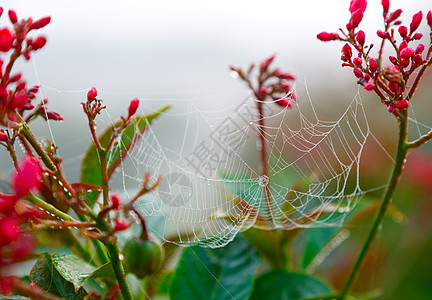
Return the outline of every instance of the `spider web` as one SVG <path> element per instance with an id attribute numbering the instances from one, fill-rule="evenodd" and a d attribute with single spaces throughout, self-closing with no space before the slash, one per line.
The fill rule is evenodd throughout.
<path id="1" fill-rule="evenodd" d="M 241 102 L 218 110 L 204 108 L 206 104 L 195 100 L 189 100 L 182 111 L 167 112 L 148 128 L 142 139 L 129 154 L 129 159 L 120 167 L 123 189 L 127 198 L 132 198 L 147 171 L 151 176 L 151 181 L 162 175 L 162 181 L 157 189 L 141 198 L 134 206 L 145 216 L 159 220 L 160 234 L 167 241 L 183 245 L 197 244 L 210 247 L 222 247 L 233 239 L 238 232 L 253 226 L 266 229 L 282 228 L 287 230 L 298 227 L 340 226 L 348 214 L 365 193 L 361 188 L 359 174 L 362 151 L 370 132 L 361 98 L 358 93 L 339 118 L 335 120 L 322 120 L 316 114 L 310 98 L 298 101 L 291 109 L 283 108 L 271 102 L 264 103 L 264 138 L 268 153 L 269 176 L 259 174 L 258 161 L 260 149 L 258 138 L 260 123 L 254 97 L 248 97 Z M 158 130 L 158 124 L 169 121 L 169 129 Z M 265 189 L 269 191 L 270 196 L 266 196 Z"/>

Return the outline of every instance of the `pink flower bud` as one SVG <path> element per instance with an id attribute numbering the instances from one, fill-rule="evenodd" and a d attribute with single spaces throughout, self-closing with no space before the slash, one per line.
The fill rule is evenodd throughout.
<path id="1" fill-rule="evenodd" d="M 9 18 L 12 24 L 16 24 L 17 22 L 18 21 L 16 12 L 13 10 L 9 10 L 8 13 Z"/>
<path id="2" fill-rule="evenodd" d="M 390 90 L 394 93 L 397 93 L 398 89 L 399 91 L 399 87 L 398 83 L 394 82 L 389 82 L 388 86 Z"/>
<path id="3" fill-rule="evenodd" d="M 358 78 L 363 78 L 363 73 L 360 68 L 356 67 L 354 67 L 353 70 L 354 75 Z"/>
<path id="4" fill-rule="evenodd" d="M 374 58 L 370 58 L 372 59 L 369 59 L 369 69 L 372 74 L 374 74 L 377 70 L 377 62 Z"/>
<path id="5" fill-rule="evenodd" d="M 374 90 L 375 86 L 372 82 L 367 82 L 364 86 L 365 90 L 370 91 Z"/>
<path id="6" fill-rule="evenodd" d="M 423 36 L 423 34 L 421 33 L 416 33 L 412 36 L 411 40 L 420 40 Z"/>
<path id="7" fill-rule="evenodd" d="M 416 64 L 420 65 L 424 63 L 425 61 L 423 59 L 421 54 L 416 54 L 413 56 L 413 60 Z"/>
<path id="8" fill-rule="evenodd" d="M 412 57 L 414 53 L 414 50 L 412 48 L 408 47 L 404 48 L 400 51 L 400 57 L 403 59 L 407 59 Z"/>
<path id="9" fill-rule="evenodd" d="M 383 16 L 385 17 L 388 13 L 390 4 L 389 0 L 382 0 L 381 3 L 383 7 Z"/>
<path id="10" fill-rule="evenodd" d="M 408 47 L 408 44 L 406 40 L 403 40 L 399 46 L 398 50 L 399 48 L 399 52 L 400 51 L 405 48 Z"/>
<path id="11" fill-rule="evenodd" d="M 138 108 L 139 104 L 139 99 L 135 98 L 136 99 L 133 99 L 130 103 L 128 110 L 128 116 L 129 118 L 135 114 Z"/>
<path id="12" fill-rule="evenodd" d="M 276 57 L 276 54 L 273 54 L 273 55 L 266 59 L 260 63 L 260 71 L 263 72 L 267 71 L 267 70 L 269 66 L 273 61 Z"/>
<path id="13" fill-rule="evenodd" d="M 18 239 L 20 235 L 19 230 L 19 225 L 16 220 L 12 217 L 6 217 L 0 220 L 0 231 L 2 234 L 2 238 L 0 241 L 0 245 L 4 246 L 5 245 L 10 245 L 10 244 Z"/>
<path id="14" fill-rule="evenodd" d="M 342 51 L 343 55 L 344 55 L 348 58 L 351 58 L 352 54 L 352 50 L 349 44 L 347 43 L 342 47 Z"/>
<path id="15" fill-rule="evenodd" d="M 47 39 L 43 36 L 38 36 L 32 43 L 32 50 L 38 50 L 45 46 Z"/>
<path id="16" fill-rule="evenodd" d="M 0 142 L 6 142 L 8 139 L 8 137 L 3 129 L 0 129 Z"/>
<path id="17" fill-rule="evenodd" d="M 386 33 L 380 30 L 379 31 L 378 29 L 377 34 L 379 37 L 384 39 L 385 37 L 386 39 Z"/>
<path id="18" fill-rule="evenodd" d="M 50 23 L 51 19 L 51 17 L 44 17 L 32 23 L 31 28 L 29 29 L 33 30 L 40 29 L 44 27 Z"/>
<path id="19" fill-rule="evenodd" d="M 419 26 L 421 22 L 423 16 L 421 11 L 419 11 L 419 12 L 413 15 L 412 20 L 410 24 L 410 33 L 413 33 Z"/>
<path id="20" fill-rule="evenodd" d="M 5 52 L 7 52 L 12 48 L 14 40 L 14 36 L 11 31 L 10 32 L 8 28 L 4 28 L 0 29 L 0 51 Z"/>
<path id="21" fill-rule="evenodd" d="M 129 225 L 126 220 L 122 219 L 117 219 L 116 218 L 115 223 L 114 231 L 121 231 L 126 230 L 129 226 Z"/>
<path id="22" fill-rule="evenodd" d="M 427 22 L 432 32 L 432 11 L 429 11 L 427 15 Z"/>
<path id="23" fill-rule="evenodd" d="M 360 30 L 359 31 L 356 36 L 356 39 L 359 44 L 363 47 L 363 46 L 365 42 L 365 35 L 364 31 Z"/>
<path id="24" fill-rule="evenodd" d="M 367 1 L 365 0 L 351 0 L 349 10 L 352 14 L 353 13 L 358 10 L 362 12 L 362 14 L 365 10 L 367 6 Z"/>
<path id="25" fill-rule="evenodd" d="M 114 209 L 118 209 L 120 205 L 121 201 L 119 196 L 116 194 L 112 194 L 110 200 L 111 198 L 111 208 Z"/>
<path id="26" fill-rule="evenodd" d="M 388 111 L 391 113 L 393 113 L 394 109 L 394 107 L 395 106 L 391 105 L 388 107 Z"/>
<path id="27" fill-rule="evenodd" d="M 47 112 L 47 116 L 49 120 L 60 121 L 64 120 L 63 116 L 62 116 L 56 112 Z"/>
<path id="28" fill-rule="evenodd" d="M 92 101 L 96 99 L 97 93 L 97 89 L 94 87 L 93 87 L 88 91 L 87 96 L 87 100 L 91 102 Z"/>
<path id="29" fill-rule="evenodd" d="M 360 57 L 355 57 L 353 60 L 354 65 L 359 66 L 361 66 L 363 61 L 362 60 Z"/>
<path id="30" fill-rule="evenodd" d="M 397 101 L 395 105 L 398 109 L 402 109 L 403 110 L 407 108 L 408 108 L 409 104 L 410 103 L 406 100 L 400 100 L 398 101 Z"/>
<path id="31" fill-rule="evenodd" d="M 366 82 L 368 82 L 370 79 L 371 78 L 369 74 L 364 74 L 364 76 L 363 80 Z"/>
<path id="32" fill-rule="evenodd" d="M 398 29 L 398 31 L 401 37 L 404 38 L 407 36 L 408 32 L 407 27 L 405 26 L 400 26 Z"/>
<path id="33" fill-rule="evenodd" d="M 41 168 L 36 158 L 28 156 L 25 156 L 17 172 L 13 177 L 12 184 L 18 197 L 22 197 L 26 195 L 29 191 L 35 188 L 39 183 L 41 171 Z"/>
<path id="34" fill-rule="evenodd" d="M 386 22 L 388 23 L 392 22 L 397 19 L 401 15 L 402 11 L 403 10 L 399 9 L 395 11 L 388 17 L 390 18 L 387 18 Z"/>
<path id="35" fill-rule="evenodd" d="M 9 79 L 10 84 L 11 83 L 16 82 L 20 80 L 21 79 L 21 75 L 22 74 L 18 73 L 14 75 Z"/>
<path id="36" fill-rule="evenodd" d="M 357 28 L 361 21 L 362 21 L 363 17 L 363 11 L 362 11 L 359 9 L 352 13 L 350 23 L 349 22 L 351 29 Z"/>
<path id="37" fill-rule="evenodd" d="M 389 56 L 389 58 L 390 62 L 394 64 L 395 65 L 399 64 L 398 63 L 398 59 L 397 58 L 393 56 Z"/>
<path id="38" fill-rule="evenodd" d="M 339 40 L 340 38 L 340 36 L 336 33 L 320 32 L 317 36 L 318 39 L 322 41 L 328 41 Z"/>
<path id="39" fill-rule="evenodd" d="M 408 59 L 402 59 L 401 61 L 401 65 L 400 63 L 402 69 L 403 69 L 409 66 L 410 62 L 410 60 Z"/>

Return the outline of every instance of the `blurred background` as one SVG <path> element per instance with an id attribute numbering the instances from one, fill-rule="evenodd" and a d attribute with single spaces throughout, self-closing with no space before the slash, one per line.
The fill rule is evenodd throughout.
<path id="1" fill-rule="evenodd" d="M 30 84 L 42 84 L 42 96 L 50 99 L 49 108 L 63 115 L 66 121 L 59 123 L 35 123 L 37 135 L 54 139 L 64 160 L 65 173 L 72 182 L 77 181 L 81 157 L 90 142 L 86 121 L 80 106 L 89 88 L 95 86 L 108 108 L 108 113 L 101 118 L 100 130 L 121 115 L 125 115 L 130 99 L 137 97 L 141 100 L 141 110 L 147 113 L 169 103 L 173 108 L 154 125 L 162 138 L 169 139 L 170 116 L 182 116 L 191 100 L 203 110 L 221 112 L 228 106 L 237 106 L 249 93 L 242 83 L 230 76 L 229 65 L 247 67 L 251 61 L 257 62 L 272 54 L 277 53 L 276 65 L 297 75 L 296 90 L 300 103 L 310 95 L 315 108 L 323 118 L 337 118 L 346 108 L 359 90 L 351 70 L 341 68 L 340 55 L 341 42 L 324 43 L 317 40 L 315 35 L 322 31 L 335 32 L 349 21 L 348 0 L 319 1 L 252 1 L 240 0 L 200 1 L 196 0 L 180 1 L 97 0 L 91 1 L 65 1 L 3 0 L 1 6 L 16 10 L 19 18 L 52 16 L 51 24 L 41 32 L 48 37 L 48 43 L 42 51 L 34 54 L 31 61 L 17 63 L 15 71 L 22 71 Z M 404 218 L 389 219 L 379 240 L 379 245 L 363 289 L 385 285 L 388 293 L 384 299 L 427 299 L 432 296 L 432 264 L 429 253 L 432 247 L 430 215 L 432 211 L 429 186 L 432 181 L 431 147 L 427 144 L 423 149 L 414 151 L 395 203 Z M 386 181 L 391 162 L 385 153 L 393 154 L 396 137 L 396 121 L 377 100 L 376 96 L 359 89 L 372 131 L 380 142 L 366 151 L 365 156 L 369 161 L 365 183 L 367 187 L 377 186 Z M 431 92 L 430 83 L 432 79 L 430 71 L 424 79 L 415 99 L 413 115 L 418 121 L 430 126 Z M 375 31 L 382 28 L 380 0 L 370 1 L 361 27 L 366 33 L 366 42 L 377 41 Z M 432 8 L 429 0 L 392 0 L 391 9 L 403 8 L 402 21 L 409 23 L 413 14 L 420 10 L 426 12 Z M 360 245 L 353 242 L 329 258 L 332 263 L 341 263 L 332 280 L 335 285 L 346 273 L 344 263 L 348 264 Z M 7 155 L 3 151 L 0 155 L 0 172 L 6 178 L 12 166 Z M 356 225 L 360 242 L 370 219 Z M 1 27 L 10 24 L 5 13 L 0 20 Z M 419 31 L 428 33 L 424 21 Z M 419 136 L 415 129 L 412 137 Z"/>

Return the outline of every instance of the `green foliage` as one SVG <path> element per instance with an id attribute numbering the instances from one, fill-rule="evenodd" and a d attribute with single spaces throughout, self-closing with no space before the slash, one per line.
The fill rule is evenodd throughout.
<path id="1" fill-rule="evenodd" d="M 213 249 L 196 246 L 186 248 L 183 253 L 173 279 L 170 292 L 171 299 L 176 300 L 204 299 L 209 300 L 238 299 L 236 300 L 248 299 L 253 287 L 254 278 L 260 262 L 257 252 L 250 245 L 242 236 L 238 236 L 233 241 L 223 248 Z"/>
<path id="2" fill-rule="evenodd" d="M 45 253 L 40 256 L 30 273 L 30 279 L 43 290 L 66 299 L 71 299 L 75 300 L 84 298 L 87 294 L 83 286 L 88 280 L 101 277 L 115 278 L 112 267 L 110 262 L 98 268 L 89 265 L 75 256 L 71 255 L 52 255 Z"/>
<path id="3" fill-rule="evenodd" d="M 255 287 L 249 300 L 260 300 L 264 299 L 269 300 L 278 300 L 282 299 L 287 300 L 294 300 L 327 295 L 331 293 L 331 289 L 315 277 L 300 273 L 291 273 L 283 271 L 272 271 L 274 272 L 267 273 L 257 278 Z"/>

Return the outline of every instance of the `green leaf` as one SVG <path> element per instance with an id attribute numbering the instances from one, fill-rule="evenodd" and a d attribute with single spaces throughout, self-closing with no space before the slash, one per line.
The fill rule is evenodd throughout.
<path id="1" fill-rule="evenodd" d="M 185 249 L 182 255 L 172 281 L 170 293 L 170 299 L 177 300 L 188 299 L 201 300 L 199 299 L 211 300 L 238 299 L 236 300 L 248 299 L 253 287 L 254 276 L 260 263 L 258 254 L 242 236 L 237 236 L 233 241 L 226 246 L 222 248 L 213 249 L 196 246 L 190 247 Z"/>
<path id="2" fill-rule="evenodd" d="M 113 269 L 110 263 L 104 265 L 98 268 L 92 266 L 86 263 L 78 257 L 71 255 L 51 255 L 44 253 L 39 258 L 30 273 L 30 279 L 43 290 L 66 299 L 83 299 L 87 293 L 82 286 L 90 279 L 100 277 L 114 277 Z"/>
<path id="3" fill-rule="evenodd" d="M 166 106 L 153 113 L 145 115 L 136 116 L 131 118 L 130 123 L 121 133 L 121 137 L 108 155 L 108 169 L 119 159 L 123 150 L 133 146 L 132 142 L 135 136 L 143 132 L 148 125 L 163 112 L 170 107 Z M 101 170 L 98 152 L 94 144 L 92 143 L 85 154 L 81 164 L 80 182 L 100 186 L 102 182 L 101 175 Z M 104 130 L 105 131 L 98 137 L 102 147 L 106 147 L 113 133 L 113 127 L 119 128 L 123 122 L 123 120 L 119 120 Z M 92 193 L 94 194 L 88 198 L 89 205 L 92 205 L 95 199 L 96 193 Z"/>
<path id="4" fill-rule="evenodd" d="M 274 272 L 267 273 L 259 277 L 256 281 L 255 287 L 249 300 L 260 300 L 264 299 L 269 300 L 294 300 L 328 295 L 331 293 L 331 289 L 315 277 L 300 273 L 291 273 L 283 271 L 272 271 Z"/>

